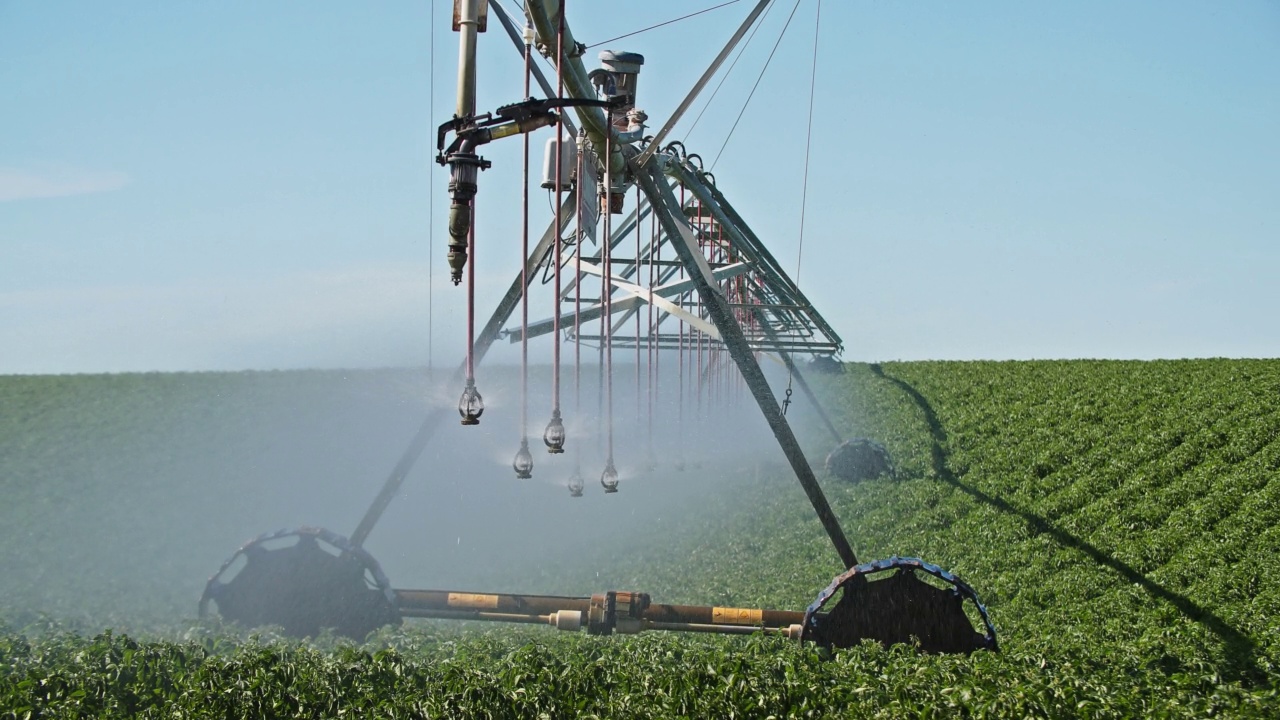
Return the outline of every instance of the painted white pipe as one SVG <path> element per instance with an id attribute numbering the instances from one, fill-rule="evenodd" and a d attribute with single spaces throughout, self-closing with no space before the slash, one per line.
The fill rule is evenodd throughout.
<path id="1" fill-rule="evenodd" d="M 458 0 L 456 24 L 460 33 L 457 102 L 457 116 L 468 117 L 475 114 L 476 91 L 476 52 L 480 7 L 484 0 Z"/>

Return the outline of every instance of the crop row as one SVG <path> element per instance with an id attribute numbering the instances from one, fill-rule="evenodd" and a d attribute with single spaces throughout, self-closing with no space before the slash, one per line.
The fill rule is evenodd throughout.
<path id="1" fill-rule="evenodd" d="M 715 640 L 641 636 L 625 639 L 575 637 L 518 631 L 478 632 L 456 639 L 425 626 L 404 634 L 384 633 L 365 647 L 341 645 L 324 649 L 278 641 L 248 641 L 211 650 L 209 641 L 137 641 L 110 633 L 92 637 L 53 635 L 31 640 L 8 632 L 0 634 L 0 711 L 15 717 L 488 717 L 942 717 L 964 712 L 973 717 L 1142 717 L 1242 715 L 1264 716 L 1275 703 L 1274 691 L 1228 685 L 1209 667 L 1194 667 L 1167 674 L 1120 657 L 1106 662 L 1072 653 L 996 655 L 984 652 L 971 658 L 921 657 L 907 647 L 885 650 L 872 644 L 830 655 L 775 639 Z"/>
<path id="2" fill-rule="evenodd" d="M 895 460 L 897 475 L 852 485 L 824 477 L 826 493 L 861 559 L 913 554 L 953 570 L 972 584 L 990 607 L 1005 650 L 958 658 L 922 656 L 907 648 L 859 647 L 830 654 L 778 640 L 655 636 L 591 638 L 540 630 L 493 630 L 420 623 L 383 631 L 359 647 L 332 642 L 298 643 L 228 628 L 171 621 L 143 632 L 144 639 L 28 627 L 29 611 L 3 611 L 0 712 L 117 716 L 383 715 L 387 716 L 883 717 L 949 715 L 962 707 L 975 716 L 1275 716 L 1280 659 L 1280 386 L 1280 361 L 1213 360 L 1166 362 L 903 363 L 848 366 L 841 376 L 812 378 L 845 436 L 869 436 L 886 444 Z M 578 558 L 551 560 L 536 568 L 540 586 L 510 590 L 637 589 L 666 601 L 800 609 L 841 569 L 804 495 L 779 459 L 746 470 L 730 464 L 713 472 L 736 473 L 726 492 L 708 493 L 694 506 L 664 509 L 644 533 L 626 539 L 627 554 L 601 556 L 588 545 Z M 57 458 L 57 445 L 38 435 L 3 460 L 26 468 Z M 816 459 L 831 445 L 801 401 L 790 411 Z M 58 473 L 47 473 L 48 488 L 28 489 L 27 502 L 75 495 Z M 256 393 L 289 399 L 269 378 L 250 377 Z M 117 386 L 117 404 L 142 410 L 148 401 Z M 20 574 L 40 571 L 10 553 L 3 562 Z M 94 432 L 110 434 L 111 423 L 96 423 L 79 452 L 92 453 Z M 186 378 L 192 404 L 209 397 L 196 378 Z M 169 489 L 219 501 L 216 487 Z M 208 573 L 224 549 L 195 570 Z M 220 405 L 224 427 L 237 413 Z M 157 386 L 134 378 L 139 394 Z M 714 470 L 688 473 L 694 483 Z M 9 603 L 24 598 L 9 585 Z M 280 383 L 303 382 L 282 373 Z"/>

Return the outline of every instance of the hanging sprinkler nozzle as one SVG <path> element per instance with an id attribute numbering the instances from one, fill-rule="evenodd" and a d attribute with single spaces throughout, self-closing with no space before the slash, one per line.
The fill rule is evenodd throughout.
<path id="1" fill-rule="evenodd" d="M 580 469 L 575 469 L 568 482 L 567 485 L 571 497 L 582 497 L 584 493 L 584 488 L 585 484 L 581 474 Z"/>
<path id="2" fill-rule="evenodd" d="M 462 425 L 479 425 L 479 419 L 485 409 L 482 397 L 476 388 L 474 378 L 469 378 L 459 401 L 458 406 Z"/>
<path id="3" fill-rule="evenodd" d="M 524 438 L 521 443 L 520 448 L 514 458 L 513 465 L 517 479 L 531 479 L 534 461 L 529 448 L 527 438 Z"/>
<path id="4" fill-rule="evenodd" d="M 609 458 L 602 474 L 600 482 L 606 494 L 614 493 L 618 492 L 619 476 L 614 464 L 613 458 Z"/>
<path id="5" fill-rule="evenodd" d="M 544 442 L 550 454 L 559 454 L 564 452 L 564 447 L 566 439 L 566 431 L 562 420 L 560 411 L 558 409 L 553 411 L 551 419 L 547 426 L 543 436 Z"/>

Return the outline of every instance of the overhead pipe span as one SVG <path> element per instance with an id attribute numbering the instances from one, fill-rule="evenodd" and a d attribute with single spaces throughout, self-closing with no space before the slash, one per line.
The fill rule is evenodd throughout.
<path id="1" fill-rule="evenodd" d="M 580 58 L 579 44 L 575 39 L 566 19 L 564 26 L 564 41 L 565 54 L 562 70 L 564 81 L 570 95 L 580 98 L 596 98 L 596 93 L 587 71 Z M 548 49 L 547 55 L 555 60 L 555 54 L 558 21 L 562 4 L 560 0 L 526 0 L 526 13 L 544 47 Z M 581 123 L 598 154 L 606 145 L 606 134 L 613 132 L 605 116 L 598 107 L 576 107 L 576 111 Z M 626 162 L 618 148 L 624 145 L 618 141 L 617 134 L 613 133 L 614 139 L 610 167 L 617 168 L 616 173 L 626 166 Z"/>

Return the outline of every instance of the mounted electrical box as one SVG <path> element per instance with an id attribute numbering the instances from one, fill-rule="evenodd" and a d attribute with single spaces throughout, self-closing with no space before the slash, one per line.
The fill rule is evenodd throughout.
<path id="1" fill-rule="evenodd" d="M 545 189 L 555 189 L 568 190 L 572 188 L 575 171 L 577 140 L 571 138 L 564 143 L 559 154 L 559 174 L 557 178 L 557 138 L 553 137 L 546 141 L 544 153 L 541 187 Z"/>

